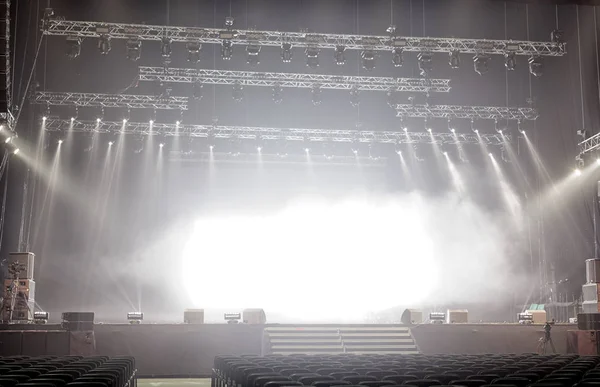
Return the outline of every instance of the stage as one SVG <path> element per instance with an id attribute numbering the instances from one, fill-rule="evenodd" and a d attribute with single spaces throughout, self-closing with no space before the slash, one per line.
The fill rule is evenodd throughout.
<path id="1" fill-rule="evenodd" d="M 125 355 L 135 356 L 140 376 L 153 377 L 210 377 L 214 356 L 221 354 L 264 354 L 264 328 L 282 327 L 301 330 L 311 328 L 333 327 L 333 325 L 287 325 L 270 324 L 264 325 L 238 324 L 144 324 L 139 325 L 121 324 L 98 324 L 94 325 L 95 354 L 110 356 Z M 424 324 L 408 327 L 420 352 L 425 354 L 446 353 L 531 353 L 535 351 L 543 330 L 541 325 L 497 324 Z M 80 344 L 74 334 L 61 330 L 59 325 L 0 325 L 0 356 L 21 354 L 31 356 L 48 354 L 61 355 L 73 353 L 73 348 Z M 561 324 L 553 326 L 552 337 L 558 353 L 567 353 L 567 331 L 577 329 L 575 325 Z M 400 325 L 335 325 L 347 329 L 358 328 L 381 329 L 388 327 L 403 327 Z"/>

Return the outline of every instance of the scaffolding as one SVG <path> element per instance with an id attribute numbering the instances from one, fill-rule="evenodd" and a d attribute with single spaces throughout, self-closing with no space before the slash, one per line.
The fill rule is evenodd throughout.
<path id="1" fill-rule="evenodd" d="M 162 110 L 188 110 L 188 97 L 168 96 L 131 95 L 121 94 L 80 93 L 64 92 L 41 92 L 33 93 L 32 103 L 53 106 L 99 107 L 104 108 L 116 108 L 145 109 L 143 108 Z"/>
<path id="2" fill-rule="evenodd" d="M 537 111 L 532 108 L 517 108 L 478 106 L 437 105 L 396 104 L 397 117 L 432 118 L 459 119 L 469 119 L 473 120 L 478 119 L 507 120 L 521 121 L 537 119 L 538 115 Z"/>

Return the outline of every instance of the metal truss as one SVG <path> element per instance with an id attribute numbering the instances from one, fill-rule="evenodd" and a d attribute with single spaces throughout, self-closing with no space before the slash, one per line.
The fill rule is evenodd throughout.
<path id="1" fill-rule="evenodd" d="M 580 158 L 584 155 L 588 153 L 599 149 L 600 147 L 600 133 L 598 133 L 582 141 L 578 144 L 579 150 L 579 154 L 578 158 Z"/>
<path id="2" fill-rule="evenodd" d="M 169 161 L 197 163 L 210 163 L 253 164 L 258 161 L 256 153 L 250 154 L 246 153 L 226 152 L 181 152 L 173 151 L 169 153 Z M 317 154 L 310 154 L 310 163 L 313 165 L 359 165 L 362 167 L 382 167 L 386 165 L 387 157 L 367 157 L 355 155 L 347 156 L 336 155 L 334 156 L 328 156 Z M 263 153 L 260 157 L 260 162 L 268 164 L 304 164 L 308 161 L 306 155 L 290 154 L 275 154 Z"/>
<path id="3" fill-rule="evenodd" d="M 114 39 L 153 40 L 157 41 L 165 38 L 173 42 L 194 42 L 204 44 L 220 44 L 225 40 L 229 40 L 234 44 L 242 45 L 279 46 L 289 44 L 293 47 L 308 47 L 320 49 L 333 49 L 341 45 L 347 49 L 382 51 L 390 51 L 396 47 L 405 51 L 422 52 L 455 52 L 477 54 L 503 54 L 510 52 L 516 55 L 535 56 L 561 56 L 565 54 L 566 43 L 501 40 L 413 37 L 331 34 L 244 30 L 147 25 L 49 19 L 43 21 L 43 34 L 48 35 L 88 38 L 97 38 L 101 36 Z"/>
<path id="4" fill-rule="evenodd" d="M 139 81 L 146 81 L 175 82 L 192 83 L 197 82 L 209 84 L 259 86 L 303 88 L 339 89 L 352 90 L 419 92 L 450 92 L 450 79 L 395 78 L 387 77 L 345 76 L 310 74 L 259 72 L 198 69 L 175 68 L 151 67 L 139 66 Z"/>
<path id="5" fill-rule="evenodd" d="M 511 139 L 506 135 L 496 134 L 474 134 L 414 132 L 396 131 L 368 131 L 317 129 L 255 127 L 237 126 L 207 125 L 183 125 L 159 123 L 150 123 L 129 122 L 125 125 L 120 121 L 76 121 L 48 118 L 45 124 L 46 131 L 61 131 L 113 133 L 144 135 L 184 136 L 202 138 L 231 139 L 305 141 L 313 142 L 378 143 L 388 143 L 393 144 L 400 143 L 415 144 L 419 143 L 432 144 L 471 144 L 502 145 Z"/>
<path id="6" fill-rule="evenodd" d="M 36 92 L 33 96 L 32 103 L 54 106 L 60 105 L 65 106 L 90 107 L 117 108 L 128 108 L 135 109 L 139 108 L 158 109 L 164 110 L 169 109 L 187 110 L 188 106 L 188 98 L 175 96 L 163 97 L 144 95 L 109 94 L 87 93 L 55 92 Z"/>
<path id="7" fill-rule="evenodd" d="M 467 106 L 445 105 L 424 105 L 398 104 L 396 107 L 397 117 L 434 118 L 459 119 L 483 119 L 506 120 L 514 120 L 518 121 L 529 120 L 535 120 L 538 116 L 537 110 L 530 108 L 514 108 L 481 106 Z"/>

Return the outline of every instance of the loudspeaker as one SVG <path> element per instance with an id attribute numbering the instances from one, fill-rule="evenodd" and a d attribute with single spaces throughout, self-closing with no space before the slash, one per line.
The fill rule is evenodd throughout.
<path id="1" fill-rule="evenodd" d="M 22 269 L 19 274 L 19 278 L 28 279 L 32 280 L 34 277 L 34 262 L 35 254 L 28 252 L 23 253 L 19 252 L 9 253 L 7 263 L 9 266 L 14 263 L 18 263 Z"/>
<path id="2" fill-rule="evenodd" d="M 246 309 L 242 311 L 243 318 L 243 322 L 247 324 L 266 324 L 266 315 L 263 309 Z"/>
<path id="3" fill-rule="evenodd" d="M 423 320 L 423 316 L 422 311 L 414 309 L 406 309 L 403 313 L 401 317 L 401 322 L 406 325 L 422 324 Z"/>
<path id="4" fill-rule="evenodd" d="M 184 323 L 189 324 L 203 324 L 204 322 L 204 310 L 202 309 L 186 309 L 184 312 Z"/>

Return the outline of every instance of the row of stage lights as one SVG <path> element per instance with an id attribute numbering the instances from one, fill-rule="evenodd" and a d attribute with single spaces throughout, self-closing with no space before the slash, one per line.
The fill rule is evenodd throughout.
<path id="1" fill-rule="evenodd" d="M 422 76 L 426 77 L 430 76 L 433 70 L 433 53 L 424 51 L 417 55 L 419 71 Z M 396 67 L 401 67 L 404 63 L 404 48 L 407 44 L 406 40 L 399 38 L 394 40 L 394 46 L 391 51 L 392 55 L 392 64 Z M 474 71 L 481 75 L 488 73 L 491 56 L 484 53 L 479 53 L 473 56 Z M 126 55 L 128 59 L 135 62 L 141 58 L 142 41 L 135 39 L 128 39 L 126 43 Z M 518 44 L 507 44 L 504 60 L 505 68 L 509 71 L 515 70 L 517 65 L 516 51 L 520 48 Z M 363 50 L 360 54 L 360 58 L 363 68 L 368 71 L 375 70 L 378 53 L 373 50 Z M 320 47 L 305 47 L 306 65 L 313 70 L 319 67 L 319 61 Z M 202 45 L 196 42 L 186 42 L 187 61 L 195 64 L 199 62 Z M 246 50 L 246 62 L 252 66 L 257 66 L 260 62 L 261 45 L 247 45 Z M 67 37 L 67 56 L 72 59 L 77 58 L 81 52 L 81 39 L 77 37 Z M 530 56 L 528 60 L 529 71 L 533 76 L 540 77 L 543 73 L 543 64 L 540 56 Z M 171 61 L 172 49 L 172 41 L 168 38 L 162 38 L 160 51 L 164 63 L 168 65 Z M 226 60 L 231 60 L 233 53 L 233 43 L 232 38 L 223 38 L 221 45 L 221 59 Z M 102 55 L 107 55 L 111 50 L 111 36 L 101 35 L 98 39 L 97 47 Z M 292 43 L 281 43 L 281 58 L 283 63 L 291 63 L 293 56 Z M 341 66 L 346 64 L 345 47 L 340 45 L 334 49 L 333 58 L 336 65 Z M 448 65 L 453 69 L 458 69 L 461 65 L 461 52 L 457 50 L 449 53 Z M 562 32 L 557 29 L 551 32 L 551 42 L 559 44 L 562 40 Z M 227 18 L 226 25 L 229 29 L 233 24 L 232 18 Z M 395 26 L 391 26 L 387 30 L 392 36 L 395 32 Z"/>

